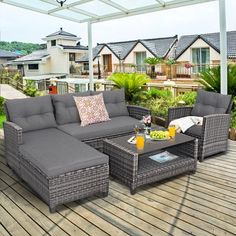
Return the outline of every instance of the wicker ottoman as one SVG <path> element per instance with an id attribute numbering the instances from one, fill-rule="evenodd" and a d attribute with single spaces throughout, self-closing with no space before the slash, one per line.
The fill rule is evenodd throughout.
<path id="1" fill-rule="evenodd" d="M 8 121 L 4 126 L 8 142 L 5 142 L 7 151 L 6 154 L 8 164 L 49 206 L 51 212 L 55 211 L 58 205 L 94 195 L 106 196 L 108 194 L 109 180 L 109 173 L 108 156 L 96 150 L 88 145 L 77 140 L 71 136 L 55 128 L 51 128 L 23 133 L 14 125 Z M 17 150 L 12 149 L 13 145 L 18 146 Z M 12 135 L 12 139 L 8 137 Z"/>

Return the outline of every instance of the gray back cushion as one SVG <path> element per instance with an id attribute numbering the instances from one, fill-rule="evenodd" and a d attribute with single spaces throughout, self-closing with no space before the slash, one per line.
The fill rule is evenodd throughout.
<path id="1" fill-rule="evenodd" d="M 54 118 L 53 108 L 50 96 L 43 96 L 41 97 L 18 99 L 7 100 L 6 103 L 6 108 L 8 113 L 8 117 L 10 121 L 14 122 L 22 128 L 23 132 L 36 130 L 56 127 L 55 116 Z"/>
<path id="2" fill-rule="evenodd" d="M 103 94 L 104 102 L 110 118 L 120 116 L 129 116 L 129 115 L 125 100 L 125 96 L 124 89 L 119 89 L 115 90 L 109 91 L 104 91 Z M 100 92 L 92 92 L 92 94 L 97 94 Z"/>
<path id="3" fill-rule="evenodd" d="M 55 110 L 56 121 L 58 125 L 63 125 L 63 124 L 80 122 L 80 119 L 77 107 L 76 106 L 73 96 L 88 96 L 90 95 L 90 91 L 86 91 L 88 92 L 75 93 L 71 94 L 59 95 L 52 95 L 52 99 Z"/>
<path id="4" fill-rule="evenodd" d="M 231 103 L 231 95 L 223 95 L 218 93 L 203 91 L 205 90 L 198 90 L 198 92 L 196 102 L 193 109 L 191 113 L 191 115 L 196 116 L 204 116 L 212 114 L 223 114 L 227 113 L 229 107 Z"/>

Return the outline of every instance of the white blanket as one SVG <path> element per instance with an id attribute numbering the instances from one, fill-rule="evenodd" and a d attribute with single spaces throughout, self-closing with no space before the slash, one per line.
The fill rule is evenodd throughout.
<path id="1" fill-rule="evenodd" d="M 176 128 L 176 132 L 183 132 L 183 133 L 187 130 L 194 125 L 202 125 L 203 121 L 203 117 L 193 116 L 187 116 L 185 117 L 184 117 L 171 121 L 169 125 L 174 125 Z"/>

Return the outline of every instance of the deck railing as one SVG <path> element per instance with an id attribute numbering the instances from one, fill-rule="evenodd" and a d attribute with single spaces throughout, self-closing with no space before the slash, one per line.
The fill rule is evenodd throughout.
<path id="1" fill-rule="evenodd" d="M 164 64 L 160 64 L 156 65 L 153 68 L 151 65 L 147 65 L 145 64 L 141 65 L 129 64 L 124 63 L 122 64 L 115 64 L 113 65 L 114 69 L 114 72 L 119 72 L 130 73 L 134 72 L 145 73 L 152 77 L 153 78 L 162 77 L 163 75 L 164 79 L 181 78 L 190 78 L 194 77 L 194 78 L 198 76 L 199 72 L 201 72 L 208 68 L 214 67 L 220 65 L 218 64 L 202 64 L 200 65 L 196 64 L 192 65 L 188 63 L 181 63 L 169 65 Z"/>

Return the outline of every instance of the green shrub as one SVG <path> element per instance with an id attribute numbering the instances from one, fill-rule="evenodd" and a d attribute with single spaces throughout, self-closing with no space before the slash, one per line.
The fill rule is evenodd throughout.
<path id="1" fill-rule="evenodd" d="M 4 115 L 5 113 L 4 106 L 5 100 L 6 99 L 0 96 L 0 115 Z"/>
<path id="2" fill-rule="evenodd" d="M 158 90 L 159 92 L 157 93 L 159 96 L 155 97 L 157 98 L 143 100 L 136 104 L 149 108 L 151 111 L 152 115 L 164 118 L 167 118 L 168 114 L 168 109 L 171 107 L 175 107 L 179 106 L 179 101 L 184 101 L 186 105 L 190 106 L 194 104 L 196 99 L 196 92 L 187 92 L 174 98 L 171 92 L 169 91 L 162 90 Z M 155 90 L 154 94 L 156 94 Z"/>
<path id="3" fill-rule="evenodd" d="M 6 120 L 6 116 L 4 115 L 0 115 L 0 128 L 2 129 L 3 128 L 3 124 Z"/>
<path id="4" fill-rule="evenodd" d="M 236 128 L 236 97 L 234 97 L 233 100 L 233 108 L 231 112 L 231 123 L 230 127 L 235 128 Z"/>
<path id="5" fill-rule="evenodd" d="M 123 88 L 125 89 L 125 93 L 126 101 L 133 102 L 135 101 L 135 95 L 140 92 L 143 91 L 144 88 L 143 87 L 146 83 L 150 81 L 150 77 L 145 74 L 133 73 L 115 73 L 108 77 L 108 80 L 110 80 L 114 82 L 115 83 L 115 87 L 119 88 Z"/>
<path id="6" fill-rule="evenodd" d="M 232 128 L 236 128 L 236 111 L 232 111 L 231 114 L 231 123 L 230 127 Z"/>
<path id="7" fill-rule="evenodd" d="M 167 99 L 172 97 L 172 92 L 168 90 L 161 90 L 153 88 L 151 89 L 150 90 L 146 92 L 148 99 L 152 99 L 151 98 L 155 99 L 159 98 L 163 98 Z"/>
<path id="8" fill-rule="evenodd" d="M 27 96 L 34 97 L 35 97 L 38 91 L 38 90 L 35 86 L 35 81 L 28 80 L 26 81 L 26 85 L 24 91 L 24 92 Z"/>
<path id="9" fill-rule="evenodd" d="M 149 108 L 151 111 L 152 115 L 164 118 L 167 118 L 168 113 L 168 109 L 171 107 L 176 107 L 177 105 L 177 103 L 175 99 L 173 98 L 166 99 L 162 98 L 158 99 L 153 100 L 150 105 Z"/>
<path id="10" fill-rule="evenodd" d="M 197 92 L 193 92 L 195 91 L 191 92 L 187 92 L 182 95 L 177 96 L 176 99 L 176 100 L 180 101 L 184 101 L 185 103 L 185 105 L 190 106 L 191 106 L 195 103 L 197 95 Z"/>
<path id="11" fill-rule="evenodd" d="M 145 102 L 149 100 L 161 98 L 168 99 L 172 97 L 173 96 L 171 91 L 167 90 L 161 90 L 154 88 L 149 89 L 151 90 L 143 91 L 139 92 L 134 95 L 134 101 L 137 105 L 138 104 L 145 101 Z"/>

